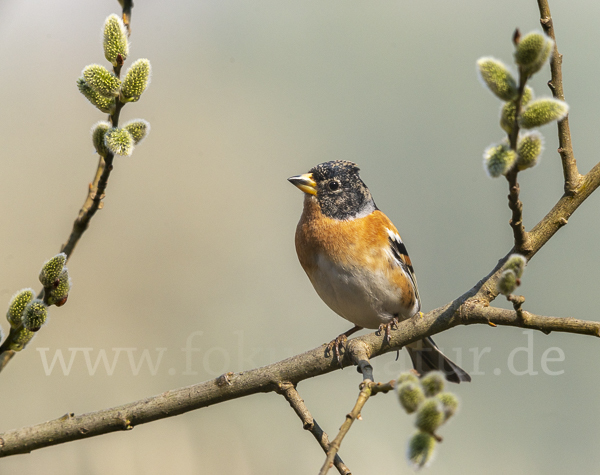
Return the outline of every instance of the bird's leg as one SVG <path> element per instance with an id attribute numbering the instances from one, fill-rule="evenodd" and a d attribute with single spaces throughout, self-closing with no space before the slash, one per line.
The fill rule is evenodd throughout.
<path id="1" fill-rule="evenodd" d="M 380 324 L 378 331 L 381 335 L 382 332 L 384 335 L 384 343 L 388 343 L 388 345 L 391 340 L 391 330 L 393 329 L 397 329 L 398 327 L 398 323 L 399 321 L 397 316 L 394 316 L 390 322 L 386 324 Z"/>
<path id="2" fill-rule="evenodd" d="M 332 350 L 334 351 L 335 357 L 341 368 L 340 348 L 343 348 L 349 336 L 362 329 L 364 327 L 356 326 L 347 331 L 341 334 L 329 343 L 326 348 L 325 353 L 326 356 L 330 355 Z"/>

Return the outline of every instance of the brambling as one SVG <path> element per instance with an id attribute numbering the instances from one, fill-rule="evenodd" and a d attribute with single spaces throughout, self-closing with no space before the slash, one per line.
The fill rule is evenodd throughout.
<path id="1" fill-rule="evenodd" d="M 327 347 L 328 354 L 333 350 L 339 362 L 339 350 L 350 335 L 364 328 L 380 330 L 388 343 L 391 330 L 398 322 L 420 314 L 421 304 L 415 275 L 410 258 L 397 230 L 387 216 L 378 209 L 370 192 L 359 176 L 357 164 L 347 161 L 331 161 L 314 166 L 307 174 L 290 177 L 289 181 L 305 193 L 303 212 L 297 227 L 295 241 L 299 261 L 321 299 L 335 312 L 355 325 L 332 341 Z M 456 383 L 472 380 L 467 373 L 441 353 L 431 338 L 426 338 L 406 346 L 414 367 L 421 374 L 434 370 L 441 370 L 448 380 Z"/>

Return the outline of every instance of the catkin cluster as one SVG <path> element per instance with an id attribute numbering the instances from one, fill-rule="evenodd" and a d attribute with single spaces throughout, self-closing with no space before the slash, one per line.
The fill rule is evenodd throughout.
<path id="1" fill-rule="evenodd" d="M 48 315 L 48 307 L 52 305 L 59 307 L 66 303 L 71 286 L 71 281 L 68 270 L 65 266 L 67 258 L 66 254 L 60 253 L 44 263 L 38 278 L 44 287 L 44 299 L 37 299 L 32 288 L 21 289 L 11 298 L 6 316 L 11 328 L 9 349 L 16 351 L 21 351 L 46 322 Z"/>
<path id="2" fill-rule="evenodd" d="M 93 105 L 101 111 L 111 115 L 110 122 L 101 121 L 96 123 L 92 128 L 92 142 L 97 153 L 103 157 L 114 155 L 130 156 L 135 148 L 147 135 L 150 129 L 150 124 L 142 119 L 136 119 L 127 123 L 122 127 L 117 127 L 113 116 L 125 103 L 138 101 L 149 84 L 151 72 L 151 66 L 148 59 L 139 59 L 132 64 L 121 81 L 119 76 L 122 65 L 129 54 L 129 45 L 127 31 L 121 19 L 114 13 L 105 20 L 103 35 L 103 45 L 105 57 L 113 65 L 113 71 L 109 71 L 106 67 L 96 64 L 87 65 L 83 70 L 82 75 L 77 81 L 77 85 L 80 91 L 89 101 Z"/>
<path id="3" fill-rule="evenodd" d="M 534 99 L 533 90 L 525 84 L 533 74 L 537 73 L 550 58 L 554 48 L 554 41 L 541 32 L 532 32 L 522 37 L 516 36 L 514 57 L 519 73 L 519 81 L 515 78 L 509 69 L 503 62 L 491 57 L 482 57 L 477 62 L 478 73 L 483 84 L 503 102 L 500 115 L 500 126 L 508 136 L 496 144 L 490 145 L 484 152 L 484 168 L 489 177 L 498 177 L 506 174 L 513 170 L 522 171 L 535 166 L 538 162 L 543 149 L 543 136 L 536 130 L 531 130 L 557 120 L 562 120 L 567 114 L 570 107 L 563 101 L 548 97 Z M 511 139 L 517 128 L 516 147 Z"/>
<path id="4" fill-rule="evenodd" d="M 445 381 L 443 375 L 438 372 L 430 372 L 419 379 L 414 372 L 407 372 L 400 375 L 396 382 L 396 391 L 400 404 L 408 414 L 416 414 L 415 424 L 417 431 L 411 438 L 408 445 L 407 456 L 409 463 L 416 469 L 422 468 L 431 461 L 439 438 L 436 434 L 436 430 L 455 414 L 458 408 L 458 398 L 452 393 L 444 391 Z"/>

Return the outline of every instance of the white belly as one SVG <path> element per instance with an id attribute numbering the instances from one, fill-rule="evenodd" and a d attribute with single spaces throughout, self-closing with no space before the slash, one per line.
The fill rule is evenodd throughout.
<path id="1" fill-rule="evenodd" d="M 371 329 L 378 328 L 380 324 L 390 322 L 395 315 L 401 320 L 411 316 L 408 309 L 403 309 L 401 305 L 401 290 L 395 286 L 390 286 L 390 281 L 383 271 L 379 273 L 374 273 L 353 267 L 345 267 L 335 264 L 319 255 L 317 269 L 309 277 L 315 289 L 324 302 L 334 311 L 342 317 L 356 325 Z"/>

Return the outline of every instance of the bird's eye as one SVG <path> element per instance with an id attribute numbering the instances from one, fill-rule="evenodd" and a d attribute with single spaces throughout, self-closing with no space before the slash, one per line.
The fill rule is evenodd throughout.
<path id="1" fill-rule="evenodd" d="M 339 189 L 340 185 L 341 184 L 337 181 L 331 181 L 328 185 L 329 189 L 332 191 L 336 191 Z"/>

